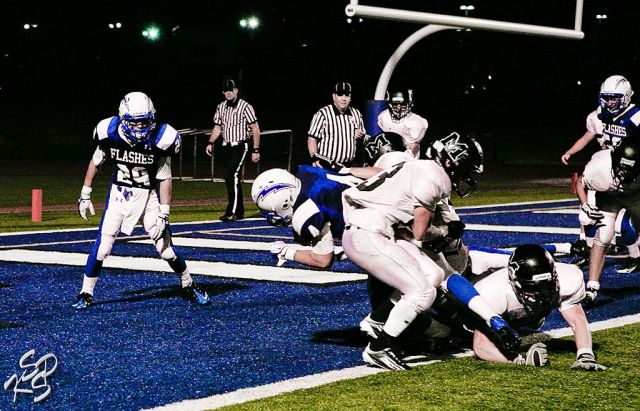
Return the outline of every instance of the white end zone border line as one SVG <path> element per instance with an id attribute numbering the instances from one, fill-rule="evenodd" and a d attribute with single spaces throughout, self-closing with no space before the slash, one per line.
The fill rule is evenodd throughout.
<path id="1" fill-rule="evenodd" d="M 359 273 L 350 273 L 269 266 L 262 266 L 246 264 L 233 264 L 221 262 L 213 262 L 189 260 L 187 262 L 191 274 L 233 279 L 267 281 L 273 281 L 289 283 L 323 285 L 366 281 L 367 275 Z M 88 254 L 29 250 L 20 249 L 0 251 L 0 261 L 26 263 L 52 264 L 85 267 Z M 104 263 L 104 268 L 113 268 L 129 270 L 158 272 L 170 274 L 170 270 L 166 262 L 159 258 L 125 257 L 111 255 Z"/>
<path id="2" fill-rule="evenodd" d="M 298 390 L 311 388 L 343 380 L 359 378 L 387 371 L 366 366 L 359 366 L 350 368 L 301 377 L 257 387 L 248 388 L 196 400 L 187 400 L 140 411 L 203 411 L 270 397 Z M 590 330 L 597 331 L 619 327 L 640 322 L 640 313 L 623 317 L 592 323 L 590 325 Z M 573 335 L 572 329 L 567 327 L 543 333 L 555 339 Z M 470 350 L 456 357 L 464 357 L 474 355 Z M 432 360 L 422 364 L 428 364 L 436 362 Z"/>

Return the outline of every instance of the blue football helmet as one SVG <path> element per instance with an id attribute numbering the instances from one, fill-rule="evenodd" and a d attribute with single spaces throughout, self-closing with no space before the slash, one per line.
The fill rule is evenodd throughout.
<path id="1" fill-rule="evenodd" d="M 145 94 L 141 92 L 133 92 L 128 94 L 121 100 L 119 108 L 119 116 L 121 120 L 121 129 L 124 135 L 133 143 L 146 142 L 150 136 L 156 125 L 155 120 L 155 108 L 150 98 Z"/>

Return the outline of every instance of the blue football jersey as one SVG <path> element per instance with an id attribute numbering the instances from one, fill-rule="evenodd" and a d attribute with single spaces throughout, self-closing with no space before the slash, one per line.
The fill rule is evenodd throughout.
<path id="1" fill-rule="evenodd" d="M 94 140 L 105 153 L 107 158 L 113 159 L 113 166 L 112 183 L 122 186 L 154 189 L 158 182 L 157 177 L 159 160 L 164 157 L 169 157 L 179 152 L 181 144 L 180 136 L 174 128 L 167 124 L 158 124 L 156 128 L 152 130 L 146 142 L 133 144 L 125 137 L 120 134 L 121 119 L 115 116 L 101 121 L 94 131 Z"/>
<path id="2" fill-rule="evenodd" d="M 324 225 L 329 222 L 333 237 L 341 239 L 345 226 L 342 211 L 342 191 L 354 186 L 363 181 L 352 176 L 340 175 L 319 167 L 314 167 L 306 165 L 301 165 L 298 170 L 296 176 L 301 182 L 301 191 L 295 202 L 292 223 L 294 238 L 298 243 L 304 244 L 313 243 L 317 238 Z"/>
<path id="3" fill-rule="evenodd" d="M 602 112 L 600 106 L 598 109 L 598 118 L 603 122 L 603 143 L 609 148 L 616 148 L 621 139 L 633 135 L 637 135 L 640 130 L 640 109 L 631 104 L 624 112 L 616 116 Z"/>

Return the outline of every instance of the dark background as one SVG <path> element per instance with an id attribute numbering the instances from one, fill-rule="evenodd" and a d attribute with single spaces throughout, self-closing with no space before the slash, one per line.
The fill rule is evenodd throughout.
<path id="1" fill-rule="evenodd" d="M 365 100 L 372 99 L 377 82 L 388 58 L 407 37 L 422 27 L 417 24 L 367 19 L 348 23 L 344 10 L 348 0 L 192 1 L 52 1 L 4 1 L 0 7 L 0 160 L 87 160 L 93 151 L 92 128 L 103 118 L 116 114 L 120 98 L 130 91 L 144 91 L 155 101 L 158 120 L 180 128 L 211 129 L 215 107 L 223 98 L 219 88 L 224 77 L 239 80 L 241 96 L 255 106 L 261 129 L 293 129 L 295 158 L 304 160 L 307 130 L 312 116 L 320 107 L 331 102 L 331 87 L 338 81 L 349 81 L 354 89 L 352 105 L 363 110 Z M 585 0 L 582 27 L 584 40 L 564 40 L 515 34 L 448 30 L 428 36 L 413 47 L 399 63 L 391 79 L 390 88 L 402 86 L 414 89 L 415 112 L 428 119 L 427 141 L 455 131 L 475 133 L 486 147 L 488 161 L 516 163 L 559 163 L 559 157 L 584 133 L 587 114 L 596 108 L 599 86 L 606 77 L 619 73 L 638 85 L 638 1 Z M 386 1 L 367 0 L 360 4 L 459 16 L 461 3 L 475 5 L 468 17 L 574 29 L 575 0 L 544 0 L 460 2 Z M 262 24 L 255 32 L 239 28 L 239 19 L 255 14 Z M 142 30 L 153 23 L 161 30 L 160 38 L 152 43 L 141 35 Z M 585 163 L 596 144 L 575 158 L 576 164 Z M 110 22 L 122 22 L 122 29 L 109 29 Z M 595 14 L 607 14 L 607 20 L 596 20 Z M 24 23 L 39 25 L 25 31 Z"/>

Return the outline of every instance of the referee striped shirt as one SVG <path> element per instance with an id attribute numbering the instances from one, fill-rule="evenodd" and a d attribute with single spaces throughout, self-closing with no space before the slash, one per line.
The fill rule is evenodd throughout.
<path id="1" fill-rule="evenodd" d="M 355 129 L 365 130 L 362 115 L 359 110 L 352 107 L 348 107 L 343 114 L 331 103 L 330 105 L 323 107 L 315 114 L 312 120 L 308 135 L 318 140 L 318 153 L 327 157 L 335 161 L 344 163 L 354 160 L 356 153 L 356 148 Z"/>
<path id="2" fill-rule="evenodd" d="M 253 107 L 243 99 L 238 98 L 233 102 L 225 101 L 219 104 L 216 109 L 213 120 L 215 125 L 220 126 L 223 139 L 223 144 L 234 143 L 238 143 L 251 138 L 252 134 L 249 125 L 258 121 L 257 120 Z"/>

